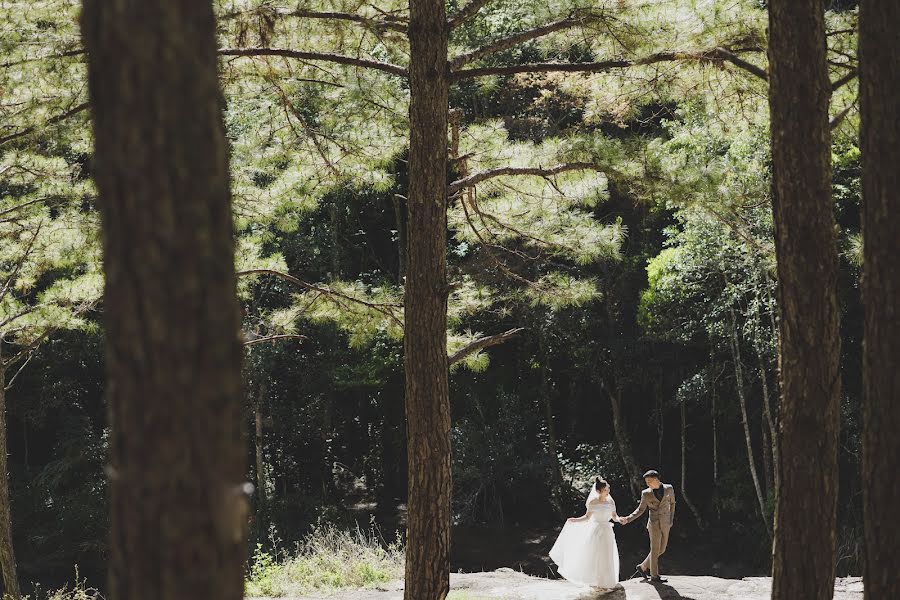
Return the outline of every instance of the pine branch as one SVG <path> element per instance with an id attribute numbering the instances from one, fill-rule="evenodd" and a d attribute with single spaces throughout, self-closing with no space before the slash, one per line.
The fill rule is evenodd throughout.
<path id="1" fill-rule="evenodd" d="M 72 117 L 86 110 L 89 106 L 89 102 L 84 102 L 64 112 L 49 119 L 45 122 L 44 126 L 55 124 Z M 28 135 L 38 129 L 38 126 L 31 126 L 0 138 L 0 145 L 5 143 Z"/>
<path id="2" fill-rule="evenodd" d="M 339 54 L 299 51 L 281 48 L 257 47 L 255 48 L 223 48 L 218 50 L 219 54 L 223 56 L 252 57 L 257 56 L 279 56 L 304 60 L 329 62 L 378 70 L 407 78 L 407 69 L 397 65 L 380 61 L 353 57 Z"/>
<path id="3" fill-rule="evenodd" d="M 402 322 L 393 311 L 401 306 L 394 304 L 375 303 L 350 296 L 323 286 L 308 283 L 286 273 L 272 269 L 251 269 L 236 273 L 237 277 L 255 275 L 271 275 L 293 284 L 307 290 L 338 298 L 361 305 L 380 313 L 386 316 L 396 324 L 402 328 Z"/>
<path id="4" fill-rule="evenodd" d="M 502 333 L 477 339 L 471 342 L 451 355 L 448 360 L 450 365 L 457 363 L 466 357 L 482 349 L 500 344 L 505 342 L 522 332 L 525 328 L 515 328 Z"/>
<path id="5" fill-rule="evenodd" d="M 601 73 L 613 70 L 673 61 L 687 61 L 729 62 L 763 80 L 768 80 L 768 73 L 763 69 L 742 59 L 732 52 L 724 48 L 714 48 L 710 50 L 689 52 L 671 51 L 660 52 L 638 59 L 617 59 L 587 63 L 537 63 L 456 70 L 451 75 L 454 80 L 495 75 L 508 75 L 522 73 L 557 72 Z"/>
<path id="6" fill-rule="evenodd" d="M 569 171 L 580 170 L 592 170 L 599 171 L 603 170 L 598 164 L 587 162 L 563 163 L 552 167 L 500 167 L 474 173 L 451 183 L 448 188 L 448 194 L 453 195 L 464 189 L 493 178 L 504 176 L 533 176 L 546 177 Z"/>
<path id="7" fill-rule="evenodd" d="M 470 52 L 455 57 L 451 62 L 451 69 L 455 70 L 465 65 L 501 51 L 506 50 L 524 42 L 544 36 L 551 33 L 576 26 L 584 22 L 584 20 L 570 17 L 528 30 L 517 33 L 495 41 Z"/>
<path id="8" fill-rule="evenodd" d="M 16 262 L 12 272 L 9 276 L 0 293 L 0 302 L 2 302 L 15 284 L 22 267 L 31 254 L 34 248 L 35 242 L 44 224 L 42 221 L 36 228 L 31 238 L 20 256 Z"/>
<path id="9" fill-rule="evenodd" d="M 448 21 L 448 25 L 451 30 L 461 25 L 475 16 L 484 6 L 488 4 L 490 0 L 470 0 L 470 2 L 451 17 Z"/>
<path id="10" fill-rule="evenodd" d="M 407 33 L 407 24 L 402 18 L 384 15 L 380 18 L 373 18 L 353 13 L 314 11 L 301 9 L 289 10 L 273 10 L 265 13 L 280 17 L 295 17 L 307 19 L 338 20 L 353 22 L 368 29 L 379 30 L 390 30 Z M 256 10 L 249 11 L 235 11 L 221 15 L 218 19 L 219 21 L 229 20 L 260 12 Z"/>

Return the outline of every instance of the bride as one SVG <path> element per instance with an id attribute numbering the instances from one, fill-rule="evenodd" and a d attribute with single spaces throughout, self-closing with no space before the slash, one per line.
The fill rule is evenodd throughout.
<path id="1" fill-rule="evenodd" d="M 609 492 L 608 483 L 598 476 L 586 501 L 586 514 L 580 517 L 568 519 L 549 554 L 551 558 L 558 566 L 558 572 L 567 580 L 608 591 L 617 586 L 619 570 L 619 556 L 611 519 L 618 522 L 615 503 Z"/>

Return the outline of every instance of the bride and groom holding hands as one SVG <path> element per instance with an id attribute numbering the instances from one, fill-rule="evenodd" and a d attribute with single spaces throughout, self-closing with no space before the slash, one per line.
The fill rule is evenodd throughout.
<path id="1" fill-rule="evenodd" d="M 549 553 L 550 557 L 558 566 L 558 571 L 566 580 L 604 590 L 610 590 L 617 585 L 619 573 L 619 557 L 612 521 L 625 525 L 639 518 L 646 511 L 650 511 L 647 526 L 650 542 L 650 553 L 635 569 L 652 582 L 666 582 L 659 574 L 659 558 L 666 550 L 670 529 L 673 523 L 675 508 L 675 496 L 673 486 L 662 482 L 657 471 L 651 470 L 643 475 L 647 488 L 642 492 L 639 506 L 629 516 L 621 517 L 617 514 L 615 502 L 609 492 L 609 484 L 598 476 L 586 501 L 586 514 L 568 519 Z"/>

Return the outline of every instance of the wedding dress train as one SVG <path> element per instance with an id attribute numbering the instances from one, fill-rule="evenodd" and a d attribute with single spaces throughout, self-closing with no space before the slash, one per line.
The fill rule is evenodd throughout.
<path id="1" fill-rule="evenodd" d="M 549 553 L 550 557 L 558 566 L 558 573 L 569 581 L 601 588 L 612 588 L 617 585 L 619 572 L 619 556 L 613 526 L 610 520 L 616 509 L 612 497 L 601 503 L 593 494 L 586 503 L 589 519 L 582 521 L 567 521 Z"/>

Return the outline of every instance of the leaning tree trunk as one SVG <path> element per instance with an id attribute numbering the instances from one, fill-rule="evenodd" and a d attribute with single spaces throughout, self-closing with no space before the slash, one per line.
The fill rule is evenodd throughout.
<path id="1" fill-rule="evenodd" d="M 900 496 L 900 481 L 895 474 L 897 458 L 900 454 L 900 345 L 900 265 L 896 257 L 900 222 L 900 177 L 897 170 L 900 159 L 900 68 L 897 57 L 897 33 L 900 28 L 900 5 L 894 0 L 868 0 L 861 3 L 859 19 L 862 179 L 863 280 L 862 285 L 865 319 L 863 362 L 865 392 L 863 406 L 863 480 L 870 485 L 863 486 L 866 558 L 864 574 L 866 600 L 879 600 L 896 596 L 900 587 L 900 571 L 897 567 L 900 545 L 896 530 L 896 498 Z"/>
<path id="2" fill-rule="evenodd" d="M 437 600 L 445 598 L 449 591 L 451 466 L 450 417 L 446 339 L 448 289 L 446 255 L 446 220 L 448 141 L 448 28 L 443 0 L 410 0 L 410 147 L 407 237 L 408 243 L 405 301 L 404 354 L 408 449 L 408 524 L 404 595 L 407 600 Z"/>
<path id="3" fill-rule="evenodd" d="M 745 393 L 742 363 L 739 340 L 737 334 L 737 323 L 733 308 L 730 312 L 731 329 L 730 342 L 735 374 L 735 384 L 738 396 L 741 413 L 742 424 L 748 456 L 749 469 L 756 494 L 761 516 L 766 532 L 770 533 L 764 498 L 755 462 Z"/>
<path id="4" fill-rule="evenodd" d="M 195 0 L 147 0 L 140 2 L 85 0 L 82 21 L 95 142 L 95 174 L 102 224 L 106 284 L 104 295 L 110 436 L 111 533 L 109 598 L 124 600 L 234 600 L 242 597 L 248 507 L 242 413 L 240 319 L 236 288 L 227 149 L 217 71 L 215 24 L 211 2 Z"/>
<path id="5" fill-rule="evenodd" d="M 770 119 L 772 136 L 773 198 L 780 318 L 779 354 L 781 383 L 780 424 L 781 481 L 777 482 L 772 599 L 777 600 L 831 599 L 834 591 L 838 473 L 837 456 L 841 388 L 839 366 L 840 351 L 839 310 L 836 289 L 838 260 L 831 192 L 830 138 L 828 111 L 830 89 L 826 61 L 826 44 L 823 0 L 769 0 Z M 817 501 L 809 502 L 810 472 L 814 477 Z"/>
<path id="6" fill-rule="evenodd" d="M 615 384 L 610 385 L 600 376 L 599 381 L 600 385 L 609 397 L 612 411 L 614 433 L 621 457 L 629 477 L 630 486 L 635 494 L 639 495 L 642 488 L 643 477 L 642 472 L 635 459 L 627 429 L 624 423 L 622 412 L 622 388 L 620 380 L 616 378 Z"/>
<path id="7" fill-rule="evenodd" d="M 22 597 L 17 576 L 16 562 L 13 545 L 12 532 L 11 502 L 9 490 L 7 447 L 6 396 L 5 366 L 2 352 L 0 352 L 0 567 L 2 571 L 4 595 L 16 600 Z M 0 339 L 0 351 L 2 350 L 2 339 Z"/>

